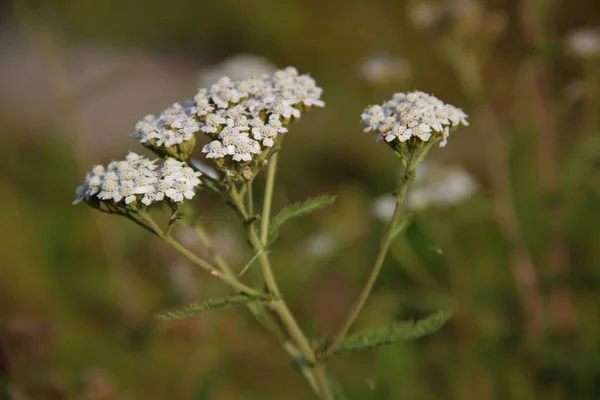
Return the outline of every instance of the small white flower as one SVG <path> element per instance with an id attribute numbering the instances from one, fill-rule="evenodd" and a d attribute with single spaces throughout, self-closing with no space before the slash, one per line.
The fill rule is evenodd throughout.
<path id="1" fill-rule="evenodd" d="M 380 123 L 385 119 L 384 109 L 379 105 L 374 105 L 364 110 L 361 116 L 362 122 L 368 127 L 363 131 L 367 132 L 377 128 Z"/>
<path id="2" fill-rule="evenodd" d="M 302 106 L 325 106 L 320 99 L 322 91 L 311 77 L 299 74 L 295 68 L 289 67 L 269 75 L 263 75 L 238 81 L 223 77 L 208 90 L 202 89 L 196 94 L 194 108 L 201 121 L 199 129 L 210 136 L 214 140 L 204 146 L 203 150 L 207 158 L 218 158 L 229 157 L 231 161 L 246 162 L 253 160 L 253 156 L 274 145 L 278 135 L 287 132 L 286 124 L 292 119 L 300 118 Z"/>
<path id="3" fill-rule="evenodd" d="M 175 103 L 164 111 L 156 118 L 152 115 L 148 115 L 136 124 L 135 132 L 131 134 L 133 138 L 143 144 L 151 143 L 160 146 L 168 147 L 191 140 L 193 136 L 200 128 L 196 119 L 192 117 L 192 111 L 196 111 L 194 106 L 190 103 L 183 106 L 178 103 Z"/>
<path id="4" fill-rule="evenodd" d="M 223 146 L 222 142 L 218 140 L 215 140 L 205 145 L 202 150 L 205 153 L 207 153 L 206 157 L 209 158 L 221 158 L 225 156 L 227 154 L 226 147 Z"/>
<path id="5" fill-rule="evenodd" d="M 175 202 L 180 202 L 184 200 L 193 198 L 195 194 L 194 189 L 202 182 L 198 178 L 202 174 L 193 170 L 184 163 L 171 158 L 166 159 L 162 169 L 159 171 L 160 179 L 157 183 L 156 187 L 157 197 L 161 199 L 166 197 Z"/>
<path id="6" fill-rule="evenodd" d="M 418 91 L 407 93 L 396 93 L 392 99 L 381 105 L 372 106 L 364 110 L 361 116 L 362 123 L 366 125 L 365 132 L 373 131 L 378 135 L 378 139 L 382 138 L 387 142 L 391 142 L 397 139 L 400 142 L 404 142 L 414 137 L 422 141 L 429 141 L 431 137 L 435 135 L 442 139 L 440 144 L 441 148 L 446 144 L 449 133 L 449 128 L 468 124 L 466 120 L 467 116 L 463 111 L 453 106 L 445 104 L 433 96 Z"/>
<path id="7" fill-rule="evenodd" d="M 287 101 L 283 100 L 279 100 L 272 105 L 270 110 L 272 114 L 276 115 L 280 115 L 288 119 L 293 117 L 295 118 L 299 118 L 301 114 L 299 110 L 291 106 Z"/>
<path id="8" fill-rule="evenodd" d="M 220 126 L 226 123 L 227 120 L 217 113 L 210 113 L 205 116 L 205 119 L 200 129 L 202 131 L 206 133 L 216 133 Z"/>
<path id="9" fill-rule="evenodd" d="M 197 116 L 204 116 L 210 112 L 214 111 L 215 107 L 211 103 L 207 93 L 208 91 L 205 89 L 200 89 L 197 93 L 194 98 L 195 109 Z"/>
<path id="10" fill-rule="evenodd" d="M 181 201 L 179 194 L 186 198 L 193 198 L 193 189 L 202 182 L 197 178 L 202 174 L 193 170 L 184 163 L 168 157 L 164 162 L 162 168 L 157 170 L 156 160 L 149 160 L 142 156 L 130 152 L 125 160 L 110 162 L 106 168 L 99 166 L 95 166 L 86 175 L 84 183 L 76 189 L 76 198 L 73 204 L 88 200 L 93 197 L 106 202 L 122 203 L 126 205 L 130 205 L 138 201 L 147 206 L 155 202 L 162 201 L 168 190 L 173 201 Z"/>
<path id="11" fill-rule="evenodd" d="M 580 28 L 570 33 L 566 38 L 566 44 L 570 52 L 576 56 L 586 59 L 589 58 L 596 58 L 600 57 L 600 28 L 593 29 L 591 28 Z"/>

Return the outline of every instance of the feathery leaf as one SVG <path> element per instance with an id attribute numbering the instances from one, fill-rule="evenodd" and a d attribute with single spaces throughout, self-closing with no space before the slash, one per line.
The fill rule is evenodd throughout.
<path id="1" fill-rule="evenodd" d="M 273 241 L 276 237 L 279 229 L 284 223 L 293 218 L 305 215 L 330 205 L 335 201 L 336 197 L 329 195 L 322 195 L 307 199 L 301 202 L 293 203 L 283 208 L 278 214 L 274 216 L 270 224 L 269 235 L 270 241 Z"/>
<path id="2" fill-rule="evenodd" d="M 164 320 L 171 320 L 184 318 L 196 315 L 208 310 L 212 310 L 230 308 L 256 302 L 263 302 L 273 300 L 274 296 L 264 295 L 253 296 L 243 295 L 236 296 L 228 297 L 227 298 L 211 299 L 199 304 L 195 303 L 191 304 L 180 309 L 157 315 L 157 318 Z"/>
<path id="3" fill-rule="evenodd" d="M 430 334 L 440 329 L 450 318 L 452 313 L 449 311 L 441 311 L 424 318 L 416 321 L 396 323 L 392 323 L 389 327 L 373 330 L 360 332 L 346 338 L 340 344 L 327 358 L 336 355 L 351 352 L 366 350 L 390 344 L 402 340 L 413 340 Z"/>

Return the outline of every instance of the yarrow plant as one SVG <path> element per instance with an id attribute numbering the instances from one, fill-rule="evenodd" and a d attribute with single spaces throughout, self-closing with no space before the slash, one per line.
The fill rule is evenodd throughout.
<path id="1" fill-rule="evenodd" d="M 309 75 L 299 75 L 295 68 L 289 67 L 271 74 L 237 81 L 224 77 L 210 87 L 198 91 L 192 100 L 174 104 L 158 115 L 148 115 L 137 123 L 131 137 L 160 158 L 152 159 L 131 152 L 122 160 L 94 166 L 77 189 L 74 204 L 85 203 L 100 211 L 125 217 L 163 240 L 182 255 L 208 273 L 207 277 L 220 281 L 232 289 L 233 296 L 222 299 L 212 299 L 159 315 L 163 319 L 183 318 L 207 310 L 244 305 L 267 330 L 278 338 L 318 397 L 325 399 L 339 398 L 325 369 L 326 362 L 337 354 L 368 349 L 429 334 L 440 328 L 451 315 L 444 310 L 414 323 L 393 323 L 389 327 L 347 335 L 368 298 L 393 239 L 408 225 L 402 214 L 404 199 L 417 167 L 433 144 L 446 145 L 451 129 L 467 124 L 465 112 L 423 92 L 397 93 L 385 104 L 368 107 L 361 116 L 367 131 L 371 131 L 397 154 L 405 171 L 395 192 L 396 206 L 369 277 L 355 304 L 340 329 L 323 341 L 309 340 L 282 298 L 267 251 L 275 243 L 280 228 L 287 221 L 330 205 L 336 199 L 331 196 L 320 196 L 288 205 L 272 217 L 271 209 L 279 151 L 291 124 L 313 107 L 323 107 L 322 90 Z M 205 228 L 190 203 L 202 190 L 216 193 L 231 206 L 239 217 L 255 255 L 249 264 L 240 268 L 230 265 L 217 253 Z M 179 223 L 187 223 L 195 227 L 199 241 L 210 250 L 208 259 L 199 258 L 176 240 L 170 232 Z M 262 204 L 255 204 L 252 185 L 256 177 L 266 167 L 266 181 Z M 246 283 L 241 274 L 255 262 L 260 266 L 261 282 Z M 207 142 L 200 150 L 207 162 L 211 161 L 218 173 L 204 173 L 209 167 L 192 157 L 198 140 Z M 172 215 L 164 227 L 151 214 L 161 205 L 166 206 Z"/>

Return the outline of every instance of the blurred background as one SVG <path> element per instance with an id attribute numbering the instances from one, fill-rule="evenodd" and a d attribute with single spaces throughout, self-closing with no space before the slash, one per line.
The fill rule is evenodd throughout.
<path id="1" fill-rule="evenodd" d="M 417 318 L 440 309 L 454 309 L 454 318 L 441 331 L 420 340 L 333 359 L 329 369 L 351 399 L 600 399 L 600 250 L 600 4 L 595 0 L 533 0 L 357 1 L 271 0 L 202 2 L 121 0 L 17 1 L 0 3 L 0 316 L 0 399 L 309 399 L 312 394 L 276 342 L 254 322 L 245 309 L 227 310 L 172 322 L 156 321 L 155 313 L 227 293 L 164 244 L 128 222 L 71 204 L 75 189 L 91 166 L 122 158 L 128 150 L 145 152 L 128 137 L 138 119 L 194 96 L 195 90 L 225 75 L 243 74 L 291 65 L 312 76 L 324 90 L 325 107 L 306 114 L 289 132 L 282 154 L 275 207 L 321 193 L 337 194 L 339 200 L 326 210 L 287 224 L 271 253 L 286 299 L 311 337 L 321 338 L 339 325 L 369 272 L 389 210 L 389 197 L 401 172 L 395 156 L 359 125 L 361 109 L 388 99 L 396 91 L 423 90 L 466 110 L 472 124 L 453 133 L 446 148 L 434 151 L 410 202 L 416 217 L 405 236 L 395 241 L 374 292 L 355 329 L 383 326 L 392 320 Z M 196 203 L 225 259 L 241 268 L 251 257 L 234 214 L 210 195 L 199 195 Z M 198 254 L 206 255 L 189 231 L 179 229 L 178 237 Z"/>

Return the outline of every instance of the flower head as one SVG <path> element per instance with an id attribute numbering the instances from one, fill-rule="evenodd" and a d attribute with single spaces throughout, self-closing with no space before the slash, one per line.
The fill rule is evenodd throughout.
<path id="1" fill-rule="evenodd" d="M 451 105 L 446 104 L 435 97 L 419 91 L 407 93 L 395 93 L 392 99 L 380 105 L 372 106 L 364 110 L 361 116 L 362 123 L 366 125 L 365 132 L 373 131 L 377 134 L 378 140 L 384 140 L 394 146 L 410 141 L 415 142 L 427 142 L 431 140 L 440 140 L 440 147 L 445 146 L 451 129 L 461 124 L 468 125 L 467 116 L 463 111 Z"/>
<path id="2" fill-rule="evenodd" d="M 162 156 L 167 155 L 183 159 L 187 159 L 192 152 L 195 141 L 195 133 L 201 129 L 199 124 L 193 114 L 197 112 L 193 104 L 190 102 L 183 105 L 175 103 L 164 111 L 157 117 L 149 114 L 136 124 L 135 132 L 131 134 L 133 138 L 148 147 Z"/>
<path id="3" fill-rule="evenodd" d="M 320 99 L 322 91 L 311 77 L 299 74 L 294 67 L 276 71 L 271 75 L 264 75 L 237 81 L 224 77 L 207 89 L 200 89 L 194 99 L 194 107 L 200 130 L 213 140 L 202 148 L 207 158 L 213 158 L 220 169 L 225 171 L 231 176 L 238 176 L 241 170 L 245 170 L 259 168 L 266 159 L 281 134 L 287 132 L 287 125 L 292 121 L 301 117 L 302 112 L 313 106 L 324 107 L 324 102 Z"/>
<path id="4" fill-rule="evenodd" d="M 162 168 L 159 172 L 160 177 L 156 184 L 156 189 L 157 196 L 161 199 L 165 197 L 169 198 L 173 202 L 180 202 L 194 197 L 195 193 L 193 189 L 201 183 L 199 177 L 201 173 L 195 171 L 184 163 L 168 157 L 165 161 Z"/>
<path id="5" fill-rule="evenodd" d="M 137 206 L 139 202 L 146 206 L 161 201 L 166 197 L 175 202 L 181 201 L 185 198 L 192 198 L 194 194 L 193 189 L 201 183 L 198 177 L 202 174 L 187 167 L 184 163 L 168 157 L 160 168 L 156 164 L 158 160 L 150 160 L 131 151 L 124 160 L 111 162 L 106 166 L 96 165 L 87 173 L 83 184 L 76 189 L 76 198 L 73 205 L 83 201 L 91 203 L 103 202 L 131 208 Z"/>

